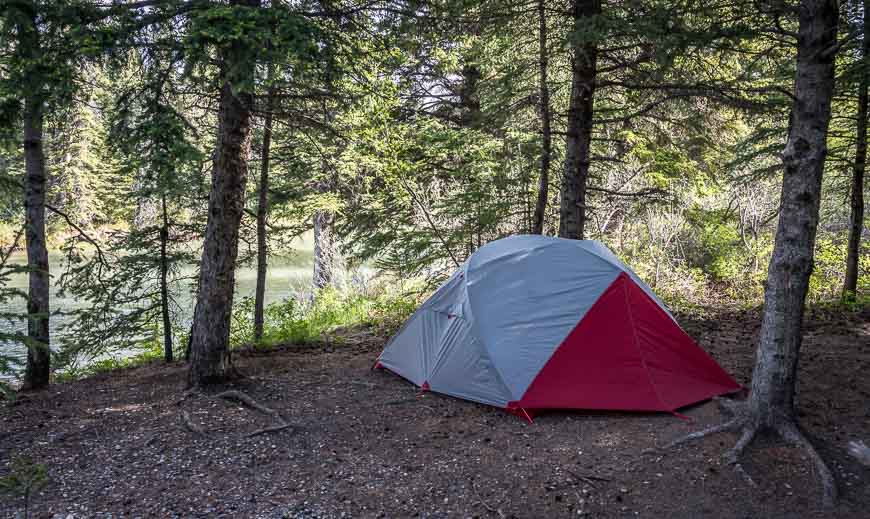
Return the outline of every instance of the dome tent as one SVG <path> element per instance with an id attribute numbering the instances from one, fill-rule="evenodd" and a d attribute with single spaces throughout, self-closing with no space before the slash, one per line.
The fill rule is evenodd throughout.
<path id="1" fill-rule="evenodd" d="M 571 409 L 668 411 L 740 389 L 739 385 L 681 329 L 665 306 L 637 276 L 599 241 L 562 239 L 535 235 L 520 235 L 497 240 L 480 248 L 416 311 L 388 343 L 375 366 L 388 369 L 426 390 L 503 408 L 529 418 L 539 409 Z"/>

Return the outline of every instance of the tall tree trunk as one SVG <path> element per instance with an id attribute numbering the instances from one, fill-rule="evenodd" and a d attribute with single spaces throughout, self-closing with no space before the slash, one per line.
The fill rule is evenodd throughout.
<path id="1" fill-rule="evenodd" d="M 222 87 L 220 92 L 218 137 L 212 175 L 208 217 L 204 240 L 197 300 L 192 330 L 188 383 L 195 386 L 222 381 L 231 374 L 229 339 L 235 280 L 235 268 L 238 250 L 239 227 L 244 208 L 244 199 L 250 141 L 252 95 L 245 91 L 234 92 L 233 87 L 253 79 L 255 65 L 243 47 L 248 43 L 240 40 L 220 55 Z M 258 7 L 260 0 L 233 0 L 232 6 Z"/>
<path id="2" fill-rule="evenodd" d="M 26 248 L 29 273 L 27 310 L 28 318 L 27 357 L 23 385 L 24 389 L 39 389 L 48 386 L 50 375 L 50 279 L 45 230 L 45 203 L 47 180 L 43 143 L 44 101 L 38 87 L 26 95 L 23 117 L 25 173 L 25 191 L 24 195 Z M 40 56 L 40 39 L 36 21 L 36 8 L 27 2 L 21 9 L 21 22 L 17 24 L 19 57 L 26 62 L 37 62 Z"/>
<path id="3" fill-rule="evenodd" d="M 267 233 L 268 195 L 271 139 L 272 129 L 272 118 L 271 91 L 266 102 L 266 114 L 264 120 L 263 136 L 261 156 L 257 218 L 257 272 L 254 315 L 254 335 L 255 341 L 260 341 L 263 335 L 264 321 L 265 290 L 267 270 Z"/>
<path id="4" fill-rule="evenodd" d="M 860 244 L 864 221 L 864 177 L 866 168 L 867 148 L 868 88 L 870 81 L 870 73 L 868 69 L 870 57 L 870 26 L 867 18 L 870 2 L 863 0 L 863 17 L 864 33 L 861 56 L 862 64 L 861 75 L 859 83 L 857 119 L 856 152 L 851 188 L 851 197 L 850 204 L 851 208 L 845 279 L 842 294 L 843 299 L 850 299 L 856 297 L 860 252 Z"/>
<path id="5" fill-rule="evenodd" d="M 540 170 L 538 196 L 534 214 L 534 220 L 532 230 L 533 234 L 542 234 L 548 195 L 552 143 L 550 103 L 548 83 L 548 70 L 549 58 L 545 4 L 545 0 L 538 0 L 539 32 L 539 92 L 540 102 L 539 107 L 542 130 L 542 146 L 540 162 Z"/>
<path id="6" fill-rule="evenodd" d="M 32 96 L 25 100 L 24 126 L 25 186 L 25 234 L 29 273 L 29 280 L 27 310 L 28 316 L 28 352 L 23 385 L 25 389 L 37 389 L 46 387 L 49 383 L 50 371 L 50 335 L 49 331 L 50 299 L 50 281 L 48 257 L 45 232 L 45 202 L 47 181 L 43 145 L 43 101 L 40 97 Z"/>
<path id="7" fill-rule="evenodd" d="M 782 157 L 784 168 L 780 214 L 773 253 L 769 264 L 762 323 L 749 404 L 751 418 L 757 428 L 779 428 L 783 422 L 792 422 L 795 418 L 795 382 L 801 343 L 804 305 L 813 266 L 813 253 L 819 214 L 822 176 L 827 149 L 826 142 L 834 83 L 834 61 L 837 32 L 837 2 L 833 0 L 803 0 L 799 12 L 799 27 L 795 90 L 789 136 Z"/>
<path id="8" fill-rule="evenodd" d="M 163 328 L 164 358 L 167 363 L 173 362 L 173 350 L 172 331 L 169 308 L 168 270 L 169 270 L 167 250 L 169 235 L 169 221 L 165 193 L 161 198 L 162 220 L 162 225 L 160 229 L 160 276 L 161 305 Z"/>
<path id="9" fill-rule="evenodd" d="M 586 190 L 589 173 L 592 130 L 594 87 L 596 77 L 597 55 L 597 44 L 593 41 L 574 41 L 573 45 L 571 90 L 569 103 L 564 171 L 561 191 L 559 237 L 573 239 L 583 239 L 586 215 Z M 574 0 L 572 10 L 575 32 L 584 33 L 584 26 L 588 24 L 590 18 L 600 14 L 601 10 L 600 0 Z"/>

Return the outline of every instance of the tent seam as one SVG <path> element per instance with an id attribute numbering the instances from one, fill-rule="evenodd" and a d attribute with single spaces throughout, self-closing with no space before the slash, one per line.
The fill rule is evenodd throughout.
<path id="1" fill-rule="evenodd" d="M 486 353 L 488 361 L 490 362 L 497 377 L 502 386 L 506 391 L 506 393 L 512 398 L 507 402 L 515 401 L 517 400 L 516 395 L 512 392 L 510 388 L 506 383 L 503 376 L 488 347 L 486 343 L 481 338 L 480 340 L 483 351 Z"/>
<path id="2" fill-rule="evenodd" d="M 483 336 L 478 328 L 476 319 L 469 320 L 471 327 L 471 333 L 473 337 L 479 341 L 499 381 L 511 399 L 507 402 L 516 401 L 517 397 L 506 383 L 503 375 L 498 364 L 490 351 L 488 341 L 484 340 Z M 465 296 L 473 317 L 476 314 L 472 299 L 469 293 L 469 267 L 466 267 L 463 282 L 465 290 Z"/>
<path id="3" fill-rule="evenodd" d="M 653 389 L 658 400 L 668 411 L 673 411 L 664 400 L 652 378 L 647 361 L 640 345 L 637 333 L 636 325 L 628 296 L 628 287 L 625 281 L 634 282 L 627 273 L 623 273 L 625 277 L 623 287 L 624 298 L 628 315 L 631 325 L 632 335 L 634 339 L 634 344 L 636 348 L 648 380 Z"/>
<path id="4" fill-rule="evenodd" d="M 582 249 L 592 255 L 597 257 L 615 267 L 621 272 L 626 274 L 629 279 L 636 284 L 635 278 L 628 272 L 631 271 L 636 277 L 637 275 L 630 267 L 617 257 L 613 259 L 605 257 L 605 256 L 593 250 L 581 246 Z M 650 298 L 672 321 L 676 322 L 675 318 L 665 304 L 665 303 L 657 298 L 650 297 Z M 650 295 L 644 290 L 642 290 L 648 297 Z M 594 241 L 592 240 L 582 240 L 585 241 Z"/>
<path id="5" fill-rule="evenodd" d="M 468 290 L 469 286 L 469 268 L 466 264 L 463 269 L 462 276 L 462 286 L 464 290 L 465 301 L 468 303 L 468 308 L 471 314 L 465 321 L 469 326 L 469 334 L 473 341 L 479 341 L 483 352 L 485 352 L 487 359 L 496 375 L 498 381 L 505 392 L 511 399 L 515 398 L 514 394 L 506 383 L 502 374 L 481 334 L 480 334 L 476 323 L 475 314 L 475 310 Z"/>

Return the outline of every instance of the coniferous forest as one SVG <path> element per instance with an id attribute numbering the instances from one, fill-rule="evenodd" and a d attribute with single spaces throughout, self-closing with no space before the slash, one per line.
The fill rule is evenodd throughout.
<path id="1" fill-rule="evenodd" d="M 0 516 L 24 517 L 864 517 L 870 501 L 870 288 L 870 230 L 865 212 L 870 44 L 866 0 L 0 0 L 0 494 Z M 372 367 L 395 333 L 411 329 L 415 312 L 465 274 L 487 244 L 518 234 L 600 242 L 661 300 L 662 307 L 743 389 L 666 413 L 640 408 L 547 409 L 525 421 L 502 409 Z M 501 282 L 539 287 L 560 263 L 544 264 Z M 645 353 L 643 369 L 662 369 L 672 385 L 681 376 Z M 533 335 L 547 323 L 509 322 Z M 613 330 L 636 323 L 612 319 Z"/>

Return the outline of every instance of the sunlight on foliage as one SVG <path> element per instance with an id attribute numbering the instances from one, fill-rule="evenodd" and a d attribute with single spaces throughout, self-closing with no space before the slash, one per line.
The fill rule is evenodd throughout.
<path id="1" fill-rule="evenodd" d="M 393 333 L 416 308 L 418 303 L 414 297 L 396 292 L 383 292 L 374 296 L 351 291 L 343 293 L 337 289 L 327 288 L 318 292 L 312 302 L 291 298 L 268 305 L 265 310 L 264 337 L 257 346 L 262 347 L 281 344 L 303 344 L 321 341 L 326 333 L 340 329 L 359 327 L 368 327 L 381 336 Z M 253 319 L 253 299 L 249 297 L 241 300 L 234 308 L 231 335 L 231 344 L 239 346 L 253 343 L 254 332 Z"/>

